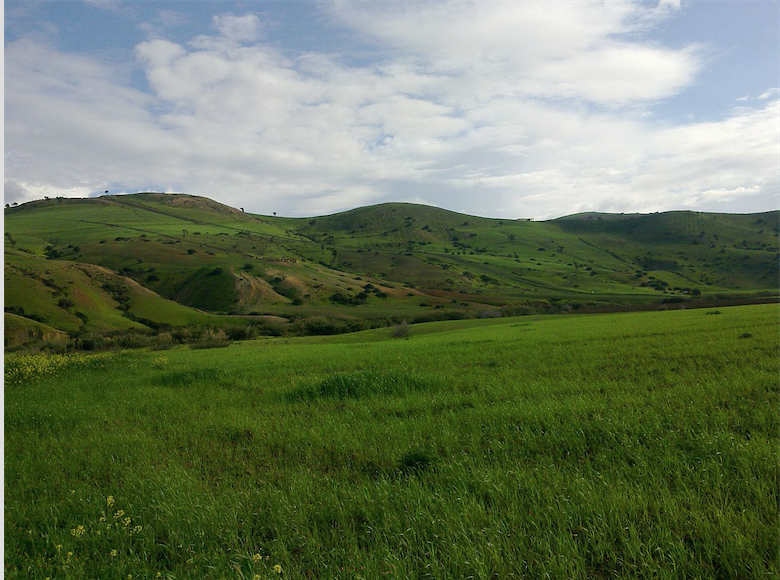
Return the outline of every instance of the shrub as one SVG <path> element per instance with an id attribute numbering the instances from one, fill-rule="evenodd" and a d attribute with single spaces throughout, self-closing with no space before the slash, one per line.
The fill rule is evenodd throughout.
<path id="1" fill-rule="evenodd" d="M 320 316 L 316 316 L 304 320 L 297 325 L 297 329 L 306 334 L 317 335 L 329 335 L 345 333 L 350 331 L 344 321 Z"/>
<path id="2" fill-rule="evenodd" d="M 411 325 L 404 321 L 400 325 L 392 327 L 390 330 L 390 336 L 393 338 L 409 338 L 411 330 Z"/>
<path id="3" fill-rule="evenodd" d="M 661 300 L 662 305 L 663 304 L 674 303 L 682 303 L 686 300 L 682 297 L 677 296 L 673 296 L 673 297 L 666 298 Z"/>
<path id="4" fill-rule="evenodd" d="M 365 304 L 368 297 L 368 293 L 362 292 L 356 296 L 351 296 L 340 291 L 336 291 L 329 299 L 333 302 L 344 305 L 356 305 Z"/>
<path id="5" fill-rule="evenodd" d="M 190 349 L 199 349 L 222 348 L 229 346 L 231 343 L 226 333 L 220 329 L 206 329 L 201 335 L 198 341 L 190 345 Z"/>
<path id="6" fill-rule="evenodd" d="M 61 308 L 66 309 L 71 308 L 75 305 L 72 301 L 67 298 L 61 298 L 58 302 L 58 306 Z"/>
<path id="7" fill-rule="evenodd" d="M 498 318 L 502 317 L 502 313 L 500 311 L 494 310 L 484 310 L 486 311 L 481 311 L 479 315 L 480 318 Z"/>
<path id="8" fill-rule="evenodd" d="M 162 332 L 155 338 L 150 347 L 154 350 L 167 350 L 173 348 L 176 344 L 170 332 Z"/>
<path id="9" fill-rule="evenodd" d="M 75 339 L 74 345 L 77 350 L 94 351 L 104 349 L 111 345 L 110 339 L 96 334 L 85 334 Z"/>

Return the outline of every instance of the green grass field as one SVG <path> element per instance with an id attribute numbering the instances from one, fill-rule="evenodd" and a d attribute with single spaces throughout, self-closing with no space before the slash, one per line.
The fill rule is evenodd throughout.
<path id="1" fill-rule="evenodd" d="M 453 578 L 776 578 L 778 574 L 778 306 L 756 305 L 720 309 L 458 321 L 413 325 L 409 339 L 392 339 L 387 328 L 344 336 L 265 339 L 210 350 L 128 351 L 88 355 L 10 355 L 5 364 L 5 577 L 11 578 L 322 578 L 376 579 Z"/>

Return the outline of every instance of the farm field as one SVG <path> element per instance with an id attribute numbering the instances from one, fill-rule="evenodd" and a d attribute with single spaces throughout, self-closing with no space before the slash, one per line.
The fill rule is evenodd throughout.
<path id="1" fill-rule="evenodd" d="M 462 320 L 411 325 L 409 338 L 393 338 L 387 327 L 339 336 L 266 338 L 214 349 L 130 350 L 93 354 L 11 354 L 5 360 L 5 578 L 241 578 L 394 578 L 772 578 L 778 574 L 778 305 L 771 304 L 700 310 Z"/>

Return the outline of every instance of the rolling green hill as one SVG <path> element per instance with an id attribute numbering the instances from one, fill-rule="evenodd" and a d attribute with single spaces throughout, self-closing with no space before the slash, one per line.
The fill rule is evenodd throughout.
<path id="1" fill-rule="evenodd" d="M 360 320 L 436 319 L 490 314 L 574 310 L 604 306 L 673 303 L 696 298 L 777 296 L 779 212 L 743 215 L 672 212 L 647 215 L 580 214 L 544 222 L 480 218 L 422 205 L 388 203 L 315 218 L 281 218 L 248 214 L 205 198 L 179 194 L 148 193 L 87 199 L 47 199 L 5 210 L 5 311 L 65 333 L 117 331 L 165 326 L 217 326 L 271 314 L 290 320 L 321 316 Z"/>

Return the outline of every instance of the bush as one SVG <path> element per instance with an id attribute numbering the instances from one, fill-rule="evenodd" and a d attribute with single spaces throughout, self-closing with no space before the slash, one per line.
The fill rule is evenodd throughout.
<path id="1" fill-rule="evenodd" d="M 167 350 L 173 348 L 177 344 L 170 332 L 162 332 L 155 338 L 150 347 L 154 350 Z"/>
<path id="2" fill-rule="evenodd" d="M 413 317 L 412 322 L 413 323 L 434 322 L 448 320 L 462 320 L 474 317 L 469 313 L 458 310 L 441 310 L 443 311 L 433 312 Z"/>
<path id="3" fill-rule="evenodd" d="M 347 305 L 358 305 L 365 304 L 368 297 L 368 293 L 362 292 L 356 296 L 351 296 L 340 291 L 336 291 L 329 299 L 333 302 L 338 304 Z"/>
<path id="4" fill-rule="evenodd" d="M 198 341 L 190 345 L 190 349 L 199 349 L 222 348 L 229 346 L 231 343 L 226 333 L 220 329 L 206 329 L 201 335 Z"/>
<path id="5" fill-rule="evenodd" d="M 480 312 L 479 317 L 484 319 L 485 318 L 498 318 L 502 317 L 502 313 L 500 311 L 494 310 L 486 310 Z"/>
<path id="6" fill-rule="evenodd" d="M 75 305 L 72 301 L 67 298 L 61 298 L 58 302 L 58 306 L 61 308 L 66 309 L 71 308 Z"/>
<path id="7" fill-rule="evenodd" d="M 390 336 L 393 338 L 409 338 L 411 330 L 411 325 L 406 322 L 402 322 L 401 324 L 390 329 Z"/>
<path id="8" fill-rule="evenodd" d="M 145 348 L 151 346 L 154 341 L 154 337 L 148 334 L 144 334 L 135 332 L 125 334 L 121 335 L 117 338 L 116 343 L 120 348 L 126 349 Z"/>
<path id="9" fill-rule="evenodd" d="M 77 350 L 90 351 L 94 351 L 106 349 L 112 345 L 112 341 L 106 337 L 95 334 L 84 334 L 75 339 L 74 345 Z"/>

